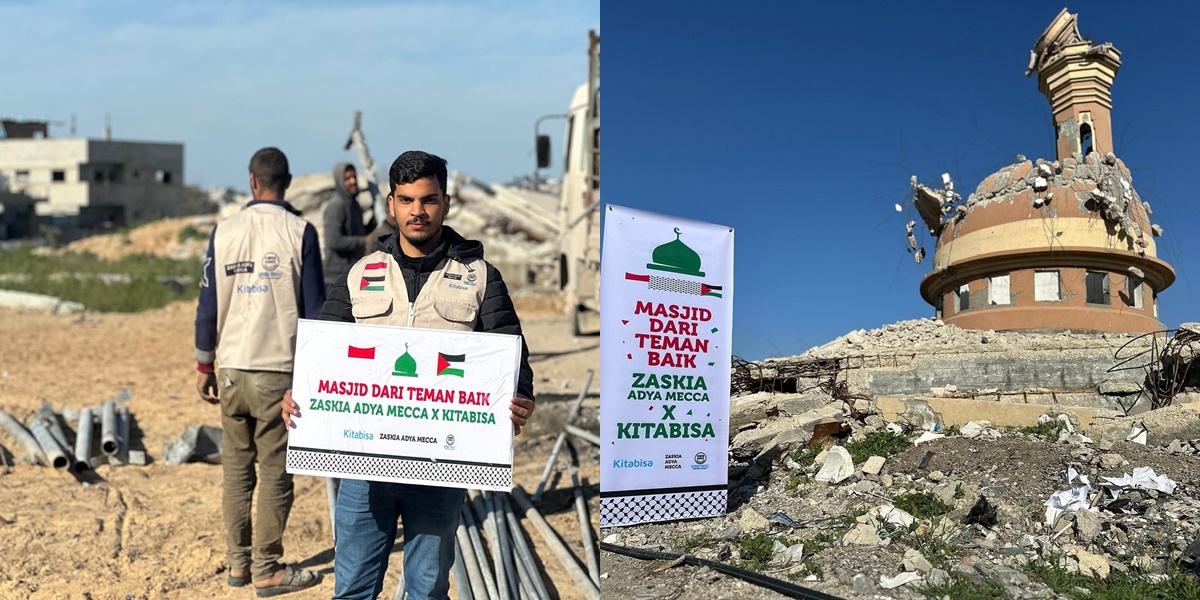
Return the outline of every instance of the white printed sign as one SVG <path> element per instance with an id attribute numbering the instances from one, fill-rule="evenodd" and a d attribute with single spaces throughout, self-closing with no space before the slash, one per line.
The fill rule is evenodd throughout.
<path id="1" fill-rule="evenodd" d="M 508 406 L 514 394 L 521 352 L 520 336 L 306 320 L 299 320 L 292 394 L 301 412 L 289 434 L 287 464 L 288 473 L 451 487 L 506 491 L 512 488 L 513 427 Z"/>
<path id="2" fill-rule="evenodd" d="M 608 205 L 605 212 L 601 281 L 601 527 L 724 515 L 727 507 L 727 459 L 732 327 L 733 273 L 733 230 L 727 227 Z"/>

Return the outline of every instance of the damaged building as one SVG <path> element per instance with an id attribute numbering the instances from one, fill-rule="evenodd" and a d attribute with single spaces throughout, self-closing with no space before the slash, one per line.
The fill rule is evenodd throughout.
<path id="1" fill-rule="evenodd" d="M 932 271 L 921 281 L 920 293 L 946 323 L 977 330 L 1070 330 L 1139 333 L 1164 329 L 1158 318 L 1158 295 L 1175 281 L 1174 269 L 1158 257 L 1155 238 L 1164 232 L 1151 221 L 1151 206 L 1137 195 L 1129 169 L 1113 152 L 1110 88 L 1121 65 L 1121 54 L 1111 43 L 1095 44 L 1081 37 L 1076 16 L 1063 9 L 1036 41 L 1026 75 L 1037 74 L 1039 88 L 1051 104 L 1057 152 L 1055 158 L 1030 161 L 1018 155 L 1018 161 L 985 178 L 964 201 L 947 174 L 936 188 L 913 181 L 915 207 L 936 241 Z"/>
<path id="2" fill-rule="evenodd" d="M 78 137 L 51 138 L 48 121 L 0 120 L 3 133 L 0 137 L 0 188 L 38 201 L 32 205 L 39 221 L 69 228 L 88 229 L 120 227 L 161 218 L 183 215 L 183 144 L 112 140 L 107 128 L 103 140 Z M 5 201 L 6 212 L 11 207 L 16 211 L 18 203 Z M 21 202 L 21 210 L 27 210 L 29 202 Z"/>

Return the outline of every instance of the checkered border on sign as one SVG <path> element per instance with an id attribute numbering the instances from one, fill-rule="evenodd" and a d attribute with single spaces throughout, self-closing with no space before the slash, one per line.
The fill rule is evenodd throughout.
<path id="1" fill-rule="evenodd" d="M 706 517 L 725 516 L 727 506 L 727 489 L 716 490 L 650 495 L 601 498 L 601 527 L 628 525 L 650 522 Z"/>
<path id="2" fill-rule="evenodd" d="M 650 275 L 649 289 L 694 295 L 701 295 L 702 292 L 701 283 L 672 278 Z"/>
<path id="3" fill-rule="evenodd" d="M 294 469 L 320 473 L 358 475 L 367 478 L 401 479 L 417 482 L 440 482 L 494 488 L 512 488 L 511 469 L 490 466 L 439 462 L 418 461 L 396 458 L 360 456 L 290 449 L 287 453 L 287 467 L 289 471 Z"/>

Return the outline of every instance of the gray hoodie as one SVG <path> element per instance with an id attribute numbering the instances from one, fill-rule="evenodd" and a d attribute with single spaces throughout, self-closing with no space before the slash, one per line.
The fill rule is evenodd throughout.
<path id="1" fill-rule="evenodd" d="M 330 284 L 367 253 L 364 237 L 377 226 L 374 214 L 369 222 L 364 224 L 362 210 L 356 199 L 351 198 L 344 184 L 344 173 L 347 168 L 353 166 L 348 163 L 337 163 L 332 170 L 335 187 L 334 197 L 327 204 L 324 214 L 324 273 L 326 284 Z"/>

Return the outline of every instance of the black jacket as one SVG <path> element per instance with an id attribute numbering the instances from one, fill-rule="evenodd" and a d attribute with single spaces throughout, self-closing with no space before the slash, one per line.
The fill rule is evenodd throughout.
<path id="1" fill-rule="evenodd" d="M 374 215 L 368 224 L 363 222 L 363 212 L 356 199 L 351 198 L 344 184 L 344 172 L 350 165 L 346 163 L 338 163 L 334 168 L 333 176 L 335 185 L 334 196 L 325 207 L 323 231 L 324 239 L 324 271 L 326 284 L 332 283 L 350 267 L 368 252 L 364 237 L 376 227 L 376 219 Z"/>
<path id="2" fill-rule="evenodd" d="M 486 263 L 487 286 L 474 328 L 478 332 L 518 335 L 522 337 L 522 352 L 517 384 L 517 394 L 534 401 L 533 374 L 528 362 L 528 348 L 522 333 L 521 326 L 506 285 L 497 269 L 491 263 Z M 443 226 L 444 239 L 436 249 L 424 258 L 416 259 L 405 256 L 399 246 L 396 233 L 381 237 L 376 249 L 390 253 L 400 266 L 410 299 L 415 299 L 431 273 L 436 271 L 450 258 L 465 260 L 483 258 L 484 250 L 481 242 L 464 238 L 448 226 Z M 354 322 L 347 281 L 349 264 L 329 288 L 327 298 L 318 318 L 322 320 Z"/>

